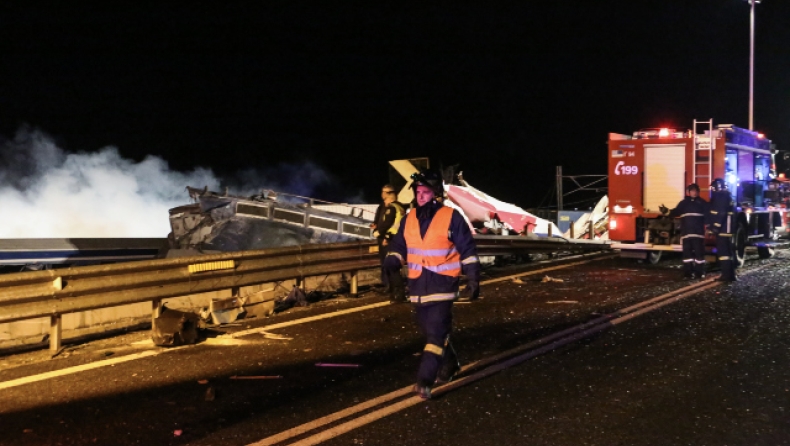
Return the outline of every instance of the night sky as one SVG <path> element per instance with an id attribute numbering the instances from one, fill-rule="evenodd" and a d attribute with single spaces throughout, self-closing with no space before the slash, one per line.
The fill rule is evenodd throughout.
<path id="1" fill-rule="evenodd" d="M 551 188 L 556 165 L 563 165 L 567 174 L 606 174 L 606 134 L 662 126 L 690 127 L 694 118 L 748 126 L 749 5 L 745 0 L 579 1 L 501 3 L 464 6 L 369 2 L 136 2 L 42 6 L 23 2 L 0 5 L 0 135 L 10 139 L 22 124 L 42 129 L 69 151 L 96 151 L 107 145 L 117 146 L 123 156 L 138 161 L 150 154 L 162 157 L 178 171 L 203 166 L 228 179 L 242 168 L 264 169 L 311 162 L 332 173 L 348 196 L 362 192 L 372 202 L 387 179 L 387 160 L 428 155 L 435 164 L 459 164 L 470 183 L 496 197 L 526 207 L 537 206 Z M 765 0 L 757 6 L 755 126 L 785 150 L 790 148 L 790 1 Z"/>

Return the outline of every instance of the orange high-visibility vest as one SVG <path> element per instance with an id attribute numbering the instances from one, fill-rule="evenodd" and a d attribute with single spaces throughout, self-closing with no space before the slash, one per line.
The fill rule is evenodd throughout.
<path id="1" fill-rule="evenodd" d="M 409 271 L 407 276 L 411 279 L 416 279 L 421 275 L 423 268 L 438 274 L 457 278 L 461 273 L 460 255 L 452 242 L 448 239 L 448 235 L 453 209 L 448 207 L 442 207 L 437 210 L 423 239 L 421 235 L 419 223 L 416 214 L 416 210 L 408 214 L 404 230 L 404 236 L 407 246 L 407 260 Z"/>

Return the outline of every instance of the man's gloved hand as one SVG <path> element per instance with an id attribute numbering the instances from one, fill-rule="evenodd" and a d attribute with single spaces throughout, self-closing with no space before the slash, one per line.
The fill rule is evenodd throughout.
<path id="1" fill-rule="evenodd" d="M 480 264 L 477 262 L 462 265 L 463 272 L 467 279 L 467 286 L 459 293 L 459 301 L 473 301 L 479 298 L 480 289 L 479 285 L 480 277 Z"/>
<path id="2" fill-rule="evenodd" d="M 480 290 L 478 281 L 468 281 L 466 286 L 459 294 L 458 300 L 464 302 L 469 302 L 477 300 L 479 297 Z"/>
<path id="3" fill-rule="evenodd" d="M 665 206 L 662 203 L 659 207 L 659 209 L 662 215 L 665 215 L 669 213 L 669 209 Z"/>

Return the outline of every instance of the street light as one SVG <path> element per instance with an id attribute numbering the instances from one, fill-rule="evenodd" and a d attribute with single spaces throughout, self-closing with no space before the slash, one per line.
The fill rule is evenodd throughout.
<path id="1" fill-rule="evenodd" d="M 750 21 L 750 54 L 749 77 L 749 130 L 754 130 L 754 121 L 753 117 L 754 107 L 754 41 L 755 17 L 755 6 L 760 3 L 761 0 L 747 0 L 751 6 Z"/>

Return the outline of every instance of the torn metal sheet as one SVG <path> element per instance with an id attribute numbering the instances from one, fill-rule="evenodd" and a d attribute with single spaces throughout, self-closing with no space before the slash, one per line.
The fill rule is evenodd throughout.
<path id="1" fill-rule="evenodd" d="M 235 321 L 246 313 L 243 306 L 244 300 L 238 297 L 230 297 L 232 298 L 218 299 L 212 299 L 209 310 L 213 324 L 218 325 L 225 324 L 229 324 Z"/>

